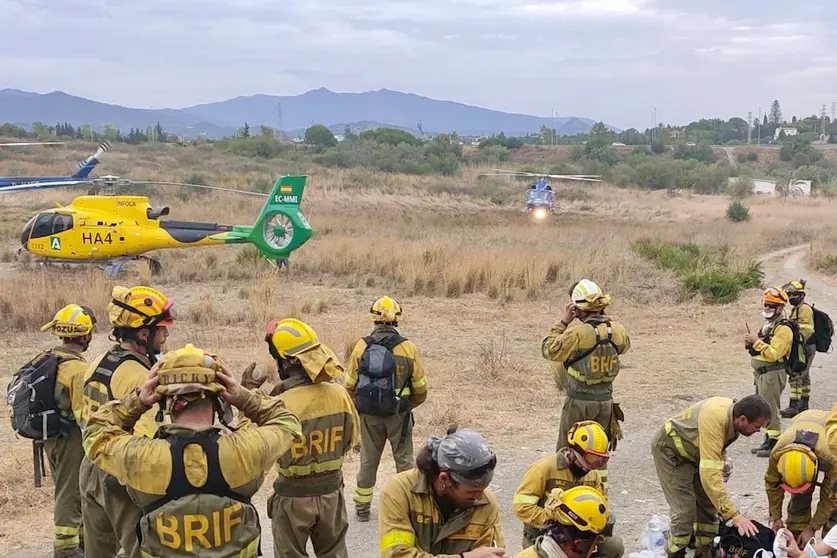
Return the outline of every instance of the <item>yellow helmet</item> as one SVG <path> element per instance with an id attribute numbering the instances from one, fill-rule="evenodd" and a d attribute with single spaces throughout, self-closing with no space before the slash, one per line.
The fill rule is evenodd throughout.
<path id="1" fill-rule="evenodd" d="M 220 368 L 213 355 L 188 343 L 185 347 L 166 353 L 160 361 L 157 374 L 159 383 L 155 391 L 162 395 L 179 395 L 192 393 L 207 392 L 217 393 L 222 391 L 226 388 L 216 378 L 216 373 Z"/>
<path id="2" fill-rule="evenodd" d="M 800 279 L 791 281 L 782 286 L 782 288 L 789 296 L 795 294 L 805 294 L 806 292 L 805 288 L 806 284 L 805 280 Z"/>
<path id="3" fill-rule="evenodd" d="M 571 299 L 581 310 L 596 311 L 604 310 L 611 302 L 611 296 L 603 293 L 602 289 L 593 281 L 586 279 L 582 279 L 573 286 L 571 293 Z"/>
<path id="4" fill-rule="evenodd" d="M 160 292 L 150 287 L 144 286 L 137 286 L 130 289 L 120 286 L 115 286 L 112 291 L 112 299 L 108 306 L 108 315 L 110 323 L 114 327 L 137 329 L 149 326 L 169 326 L 174 324 L 175 320 L 172 308 L 174 301 L 168 299 Z"/>
<path id="5" fill-rule="evenodd" d="M 400 305 L 396 300 L 388 296 L 383 296 L 374 302 L 370 309 L 373 322 L 378 323 L 397 323 L 402 313 Z"/>
<path id="6" fill-rule="evenodd" d="M 71 304 L 62 308 L 55 314 L 54 319 L 40 328 L 42 332 L 51 331 L 55 335 L 61 338 L 72 338 L 83 337 L 92 332 L 96 321 L 95 315 L 90 308 L 76 304 Z"/>
<path id="7" fill-rule="evenodd" d="M 316 332 L 307 324 L 297 319 L 287 318 L 280 320 L 273 320 L 267 324 L 265 340 L 271 349 L 271 353 L 283 359 L 295 357 L 304 352 L 320 346 Z"/>
<path id="8" fill-rule="evenodd" d="M 609 455 L 607 450 L 608 444 L 608 438 L 602 426 L 598 423 L 591 420 L 576 422 L 568 432 L 568 445 L 580 453 L 591 467 L 601 467 L 607 462 Z"/>
<path id="9" fill-rule="evenodd" d="M 606 499 L 599 491 L 591 487 L 581 485 L 566 490 L 554 489 L 550 492 L 544 507 L 552 519 L 564 525 L 576 527 L 578 530 L 596 533 L 601 533 L 606 527 L 609 513 Z"/>
<path id="10" fill-rule="evenodd" d="M 818 460 L 816 454 L 809 448 L 800 444 L 793 444 L 779 457 L 777 468 L 782 481 L 781 485 L 784 490 L 792 494 L 798 494 L 806 492 L 816 480 L 818 471 Z"/>

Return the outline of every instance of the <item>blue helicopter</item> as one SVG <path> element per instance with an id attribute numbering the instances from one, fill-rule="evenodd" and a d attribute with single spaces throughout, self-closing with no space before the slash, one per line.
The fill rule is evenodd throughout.
<path id="1" fill-rule="evenodd" d="M 0 193 L 13 192 L 34 189 L 69 186 L 95 182 L 89 176 L 92 171 L 99 163 L 102 156 L 111 146 L 109 142 L 105 141 L 99 147 L 95 153 L 78 164 L 78 169 L 74 174 L 66 176 L 41 176 L 19 177 L 0 177 Z M 15 142 L 0 144 L 1 147 L 40 145 L 49 145 L 60 144 L 64 142 Z"/>
<path id="2" fill-rule="evenodd" d="M 555 203 L 555 194 L 548 178 L 554 178 L 565 180 L 596 182 L 601 182 L 599 175 L 573 175 L 539 174 L 528 172 L 503 169 L 492 169 L 493 173 L 481 173 L 482 176 L 528 177 L 537 177 L 536 181 L 527 189 L 525 206 L 521 211 L 531 214 L 534 219 L 541 220 L 546 218 L 547 214 L 558 214 L 560 210 Z"/>

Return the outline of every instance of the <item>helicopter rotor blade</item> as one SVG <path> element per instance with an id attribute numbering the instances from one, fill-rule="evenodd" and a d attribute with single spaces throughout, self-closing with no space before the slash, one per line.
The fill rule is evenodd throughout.
<path id="1" fill-rule="evenodd" d="M 66 180 L 64 181 L 56 181 L 36 182 L 8 185 L 10 186 L 0 186 L 0 194 L 7 193 L 13 193 L 30 190 L 39 190 L 69 186 L 73 186 L 81 184 L 89 184 L 93 181 L 87 180 Z"/>
<path id="2" fill-rule="evenodd" d="M 128 179 L 122 179 L 118 177 L 109 176 L 95 179 L 92 182 L 107 184 L 109 182 L 114 182 L 123 183 L 127 185 L 151 185 L 178 186 L 189 187 L 228 192 L 237 193 L 262 197 L 268 197 L 269 194 L 245 190 L 205 185 L 186 183 L 162 181 L 140 181 Z"/>
<path id="3" fill-rule="evenodd" d="M 0 147 L 25 146 L 48 145 L 62 145 L 66 142 L 53 141 L 55 142 L 18 142 L 0 143 Z"/>

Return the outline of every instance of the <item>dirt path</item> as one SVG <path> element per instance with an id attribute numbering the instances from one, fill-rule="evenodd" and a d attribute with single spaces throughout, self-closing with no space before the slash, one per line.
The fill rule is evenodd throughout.
<path id="1" fill-rule="evenodd" d="M 638 540 L 647 521 L 654 513 L 666 515 L 668 511 L 656 478 L 649 450 L 651 439 L 665 417 L 678 412 L 693 402 L 710 395 L 742 396 L 753 392 L 753 382 L 747 358 L 742 349 L 741 366 L 733 370 L 718 370 L 718 381 L 706 386 L 705 394 L 681 393 L 676 383 L 666 382 L 666 378 L 677 378 L 676 359 L 672 360 L 672 368 L 661 372 L 661 383 L 649 387 L 648 396 L 640 408 L 626 408 L 626 436 L 613 456 L 609 471 L 611 504 L 617 519 L 616 531 L 624 540 L 627 553 L 638 550 Z M 560 400 L 554 408 L 544 411 L 544 425 L 533 425 L 533 429 L 514 439 L 516 443 L 497 448 L 499 463 L 493 486 L 500 503 L 509 557 L 519 553 L 522 527 L 512 511 L 513 494 L 527 466 L 554 448 Z M 748 450 L 761 442 L 761 434 L 748 438 L 743 438 L 731 446 L 729 453 L 734 461 L 734 472 L 727 487 L 737 495 L 743 512 L 756 520 L 766 521 L 767 508 L 763 487 L 763 474 L 767 460 L 754 457 Z M 808 300 L 837 317 L 837 287 L 807 273 L 802 262 L 805 247 L 794 247 L 770 254 L 764 258 L 768 284 L 780 284 L 799 277 L 807 278 L 809 287 Z M 351 497 L 354 487 L 354 475 L 347 475 L 346 495 L 350 525 L 348 536 L 349 555 L 355 558 L 373 558 L 378 556 L 377 515 L 378 493 L 384 480 L 380 477 L 370 523 L 357 523 L 354 518 Z M 818 353 L 812 369 L 812 408 L 830 409 L 837 397 L 837 386 L 827 380 L 834 367 L 834 355 Z M 265 556 L 272 556 L 273 540 L 263 504 L 258 504 L 264 531 L 262 549 Z M 33 558 L 44 555 L 44 551 L 11 553 L 10 558 Z M 616 384 L 630 382 L 630 370 L 626 370 Z M 786 390 L 782 403 L 787 403 Z"/>

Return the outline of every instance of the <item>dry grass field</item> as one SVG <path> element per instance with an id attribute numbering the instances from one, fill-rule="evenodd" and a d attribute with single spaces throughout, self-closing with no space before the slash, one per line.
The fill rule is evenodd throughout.
<path id="1" fill-rule="evenodd" d="M 292 316 L 305 320 L 344 358 L 356 339 L 370 329 L 369 304 L 384 293 L 400 299 L 404 310 L 402 332 L 420 345 L 430 379 L 428 402 L 417 410 L 415 444 L 453 422 L 482 430 L 502 456 L 504 451 L 532 445 L 552 448 L 562 401 L 539 350 L 541 339 L 560 316 L 570 284 L 585 276 L 615 295 L 611 314 L 628 327 L 634 345 L 615 389 L 630 421 L 683 398 L 692 399 L 718 394 L 750 373 L 740 345 L 745 321 L 759 323 L 759 290 L 745 290 L 738 302 L 709 306 L 696 297 L 684 297 L 677 277 L 637 254 L 631 247 L 637 240 L 688 242 L 703 246 L 729 245 L 732 266 L 743 266 L 758 255 L 801 244 L 812 245 L 812 262 L 821 262 L 835 242 L 834 207 L 825 200 L 748 199 L 752 220 L 733 224 L 724 217 L 729 198 L 685 194 L 679 199 L 655 192 L 573 184 L 556 186 L 563 213 L 544 222 L 533 222 L 520 212 L 525 184 L 477 177 L 478 169 L 466 168 L 456 177 L 408 177 L 358 169 L 330 170 L 320 168 L 293 152 L 278 160 L 262 161 L 226 155 L 210 147 L 115 146 L 94 174 L 116 174 L 137 179 L 193 180 L 197 174 L 213 185 L 264 190 L 281 174 L 306 173 L 309 179 L 301 208 L 314 229 L 314 237 L 291 257 L 291 268 L 277 271 L 246 247 L 221 247 L 161 252 L 164 273 L 153 278 L 139 265 L 118 281 L 106 279 L 98 268 L 60 269 L 14 259 L 22 226 L 38 209 L 69 201 L 84 188 L 0 196 L 0 379 L 4 390 L 10 375 L 38 349 L 48 347 L 53 340 L 37 330 L 62 305 L 76 301 L 92 306 L 103 321 L 112 284 L 150 283 L 175 299 L 179 322 L 171 330 L 169 349 L 191 342 L 217 352 L 239 371 L 255 359 L 266 372 L 271 364 L 262 338 L 263 326 L 270 318 Z M 30 443 L 14 438 L 5 416 L 0 422 L 0 555 L 25 545 L 48 548 L 51 537 L 51 478 L 40 490 L 33 487 Z M 258 213 L 261 200 L 233 194 L 197 193 L 175 188 L 146 188 L 154 204 L 171 206 L 170 218 L 250 225 Z M 89 145 L 7 152 L 0 161 L 0 174 L 65 173 L 91 151 Z M 108 345 L 106 326 L 100 323 L 90 354 L 91 359 Z M 355 460 L 346 465 L 347 499 L 354 486 Z M 387 456 L 378 484 L 393 471 Z"/>

